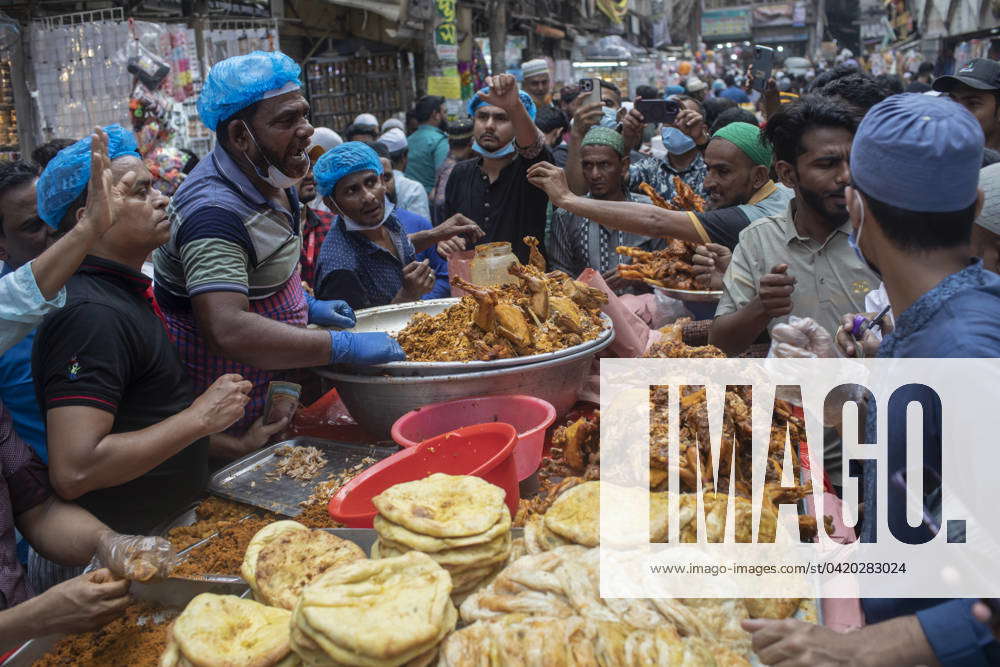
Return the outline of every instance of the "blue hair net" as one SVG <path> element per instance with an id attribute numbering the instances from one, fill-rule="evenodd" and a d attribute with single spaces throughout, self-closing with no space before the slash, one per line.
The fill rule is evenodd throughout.
<path id="1" fill-rule="evenodd" d="M 36 191 L 38 215 L 51 227 L 57 229 L 71 204 L 77 199 L 87 186 L 89 181 L 91 165 L 91 138 L 88 136 L 61 150 L 48 164 L 37 182 Z M 120 125 L 115 124 L 102 128 L 108 137 L 108 155 L 111 160 L 127 155 L 132 155 L 140 159 L 134 134 Z"/>
<path id="2" fill-rule="evenodd" d="M 317 161 L 313 169 L 313 174 L 318 192 L 323 196 L 332 196 L 337 183 L 344 177 L 352 173 L 369 170 L 381 175 L 383 171 L 382 164 L 378 156 L 372 148 L 363 142 L 354 141 L 344 143 L 324 153 Z"/>
<path id="3" fill-rule="evenodd" d="M 220 122 L 253 104 L 272 95 L 265 94 L 288 87 L 286 93 L 301 87 L 300 66 L 288 56 L 280 52 L 255 51 L 250 54 L 232 57 L 216 63 L 209 72 L 197 101 L 197 108 L 202 121 L 213 133 Z"/>
<path id="4" fill-rule="evenodd" d="M 481 97 L 481 95 L 489 92 L 489 88 L 487 87 L 477 92 L 467 103 L 467 112 L 469 116 L 474 116 L 476 109 L 487 103 Z M 519 97 L 533 122 L 536 116 L 536 107 L 534 102 L 530 96 L 523 91 L 519 91 Z"/>
<path id="5" fill-rule="evenodd" d="M 676 85 L 671 85 L 666 87 L 664 97 L 664 99 L 668 99 L 670 96 L 675 95 L 684 94 L 685 90 L 682 86 Z"/>

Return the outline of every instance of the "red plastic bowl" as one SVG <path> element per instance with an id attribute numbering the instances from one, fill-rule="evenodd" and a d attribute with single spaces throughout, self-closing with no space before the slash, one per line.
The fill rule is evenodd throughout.
<path id="1" fill-rule="evenodd" d="M 469 426 L 442 434 L 390 456 L 369 468 L 340 489 L 329 502 L 328 511 L 334 520 L 353 528 L 371 528 L 377 511 L 371 499 L 393 485 L 424 478 L 435 473 L 476 476 L 504 489 L 506 493 L 506 502 L 512 517 L 516 515 L 519 499 L 519 490 L 512 453 L 518 441 L 516 428 L 507 423 L 489 423 Z"/>
<path id="2" fill-rule="evenodd" d="M 431 404 L 412 411 L 400 417 L 392 426 L 391 437 L 400 446 L 408 448 L 436 435 L 472 424 L 499 422 L 511 424 L 518 432 L 518 442 L 513 455 L 518 482 L 528 478 L 538 469 L 541 461 L 546 431 L 556 419 L 556 411 L 550 403 L 542 399 L 524 395 L 476 397 Z"/>

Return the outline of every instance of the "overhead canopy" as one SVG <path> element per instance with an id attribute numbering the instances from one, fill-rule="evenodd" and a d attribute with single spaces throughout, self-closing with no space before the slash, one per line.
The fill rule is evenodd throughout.
<path id="1" fill-rule="evenodd" d="M 403 12 L 401 2 L 390 0 L 325 0 L 330 4 L 370 11 L 391 21 L 395 22 L 399 20 Z"/>

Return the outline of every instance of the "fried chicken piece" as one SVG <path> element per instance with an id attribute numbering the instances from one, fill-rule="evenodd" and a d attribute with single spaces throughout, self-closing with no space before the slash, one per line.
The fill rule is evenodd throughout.
<path id="1" fill-rule="evenodd" d="M 539 244 L 539 240 L 532 236 L 525 236 L 522 240 L 525 245 L 529 246 L 529 265 L 533 267 L 543 274 L 546 272 L 547 268 L 545 259 L 541 254 L 538 248 Z"/>
<path id="2" fill-rule="evenodd" d="M 517 306 L 507 303 L 500 303 L 495 306 L 496 326 L 496 331 L 507 339 L 517 348 L 519 353 L 526 354 L 532 344 L 532 338 L 530 330 L 522 309 Z"/>
<path id="3" fill-rule="evenodd" d="M 476 326 L 485 331 L 492 331 L 495 318 L 495 309 L 497 305 L 497 296 L 494 290 L 469 283 L 458 276 L 452 276 L 450 283 L 454 286 L 466 291 L 474 298 L 477 304 L 477 309 L 473 321 Z"/>
<path id="4" fill-rule="evenodd" d="M 551 297 L 548 301 L 552 312 L 554 321 L 561 330 L 579 334 L 583 329 L 583 325 L 584 315 L 576 304 L 570 299 L 566 297 Z"/>
<path id="5" fill-rule="evenodd" d="M 673 182 L 675 191 L 675 195 L 671 201 L 672 206 L 677 210 L 686 210 L 699 212 L 704 211 L 705 202 L 703 198 L 699 195 L 684 181 L 679 176 L 673 176 Z"/>
<path id="6" fill-rule="evenodd" d="M 508 268 L 508 273 L 522 279 L 529 293 L 528 304 L 529 309 L 535 316 L 538 322 L 542 322 L 548 319 L 550 308 L 550 300 L 547 279 L 530 273 L 524 266 L 517 263 L 512 263 Z"/>

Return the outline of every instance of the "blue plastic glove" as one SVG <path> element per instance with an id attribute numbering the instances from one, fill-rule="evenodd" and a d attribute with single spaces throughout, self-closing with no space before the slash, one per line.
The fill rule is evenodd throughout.
<path id="1" fill-rule="evenodd" d="M 306 293 L 306 299 L 308 306 L 308 323 L 323 326 L 332 326 L 340 328 L 352 328 L 356 323 L 355 311 L 343 300 L 319 300 Z"/>
<path id="2" fill-rule="evenodd" d="M 331 363 L 340 363 L 370 365 L 405 360 L 405 353 L 397 341 L 385 333 L 378 332 L 362 333 L 353 333 L 338 331 L 330 331 L 332 348 L 331 353 Z"/>

